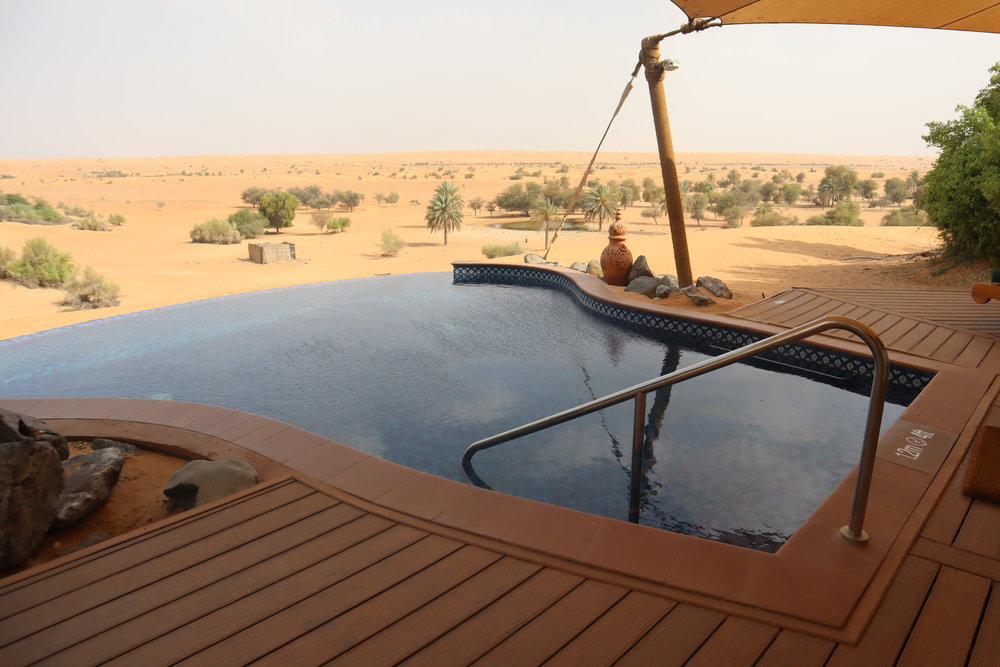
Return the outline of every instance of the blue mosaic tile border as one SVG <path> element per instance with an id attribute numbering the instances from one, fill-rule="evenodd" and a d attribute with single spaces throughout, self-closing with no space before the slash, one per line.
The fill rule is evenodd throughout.
<path id="1" fill-rule="evenodd" d="M 455 265 L 453 271 L 454 283 L 482 283 L 516 285 L 557 289 L 566 293 L 587 310 L 617 323 L 645 333 L 666 334 L 689 347 L 714 355 L 765 339 L 767 335 L 656 313 L 643 312 L 598 300 L 584 293 L 568 278 L 560 274 L 527 266 L 509 265 Z M 764 360 L 785 365 L 787 370 L 804 374 L 825 376 L 853 391 L 868 395 L 875 366 L 871 359 L 800 343 L 792 343 L 759 355 L 753 366 Z M 893 365 L 891 369 L 889 397 L 892 402 L 907 404 L 928 384 L 933 374 L 922 370 Z"/>

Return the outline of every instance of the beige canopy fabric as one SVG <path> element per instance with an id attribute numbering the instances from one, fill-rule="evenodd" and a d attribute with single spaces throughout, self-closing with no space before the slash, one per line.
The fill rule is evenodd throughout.
<path id="1" fill-rule="evenodd" d="M 996 0 L 672 0 L 690 18 L 720 18 L 724 24 L 781 23 L 801 23 L 867 25 L 928 28 L 1000 33 L 1000 3 Z"/>

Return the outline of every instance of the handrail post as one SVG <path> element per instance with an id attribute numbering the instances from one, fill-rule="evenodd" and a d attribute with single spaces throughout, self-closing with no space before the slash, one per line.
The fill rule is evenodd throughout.
<path id="1" fill-rule="evenodd" d="M 628 515 L 630 523 L 639 523 L 641 493 L 642 489 L 642 478 L 641 471 L 643 460 L 643 449 L 646 402 L 646 392 L 638 392 L 634 398 L 634 411 L 631 458 L 630 475 L 629 506 Z"/>

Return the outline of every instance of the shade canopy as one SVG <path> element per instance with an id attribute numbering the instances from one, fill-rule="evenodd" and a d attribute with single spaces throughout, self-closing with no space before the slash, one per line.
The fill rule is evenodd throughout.
<path id="1" fill-rule="evenodd" d="M 1000 33 L 1000 3 L 996 0 L 672 0 L 690 18 L 720 18 L 724 24 L 786 23 L 839 24 L 930 28 Z"/>

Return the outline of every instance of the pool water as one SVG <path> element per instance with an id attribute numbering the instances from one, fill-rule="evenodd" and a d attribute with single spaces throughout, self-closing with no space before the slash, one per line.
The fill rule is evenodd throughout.
<path id="1" fill-rule="evenodd" d="M 467 444 L 701 360 L 708 355 L 612 324 L 581 308 L 563 292 L 540 288 L 456 284 L 444 273 L 358 279 L 251 293 L 137 313 L 0 342 L 0 397 L 142 397 L 208 403 L 270 416 L 395 462 L 454 480 L 467 481 L 459 461 Z M 642 524 L 775 552 L 858 462 L 868 398 L 821 379 L 785 374 L 756 364 L 733 366 L 648 395 Z M 495 490 L 605 516 L 626 517 L 633 404 L 629 402 L 476 455 L 477 474 Z M 903 406 L 886 404 L 884 426 L 898 418 Z"/>

